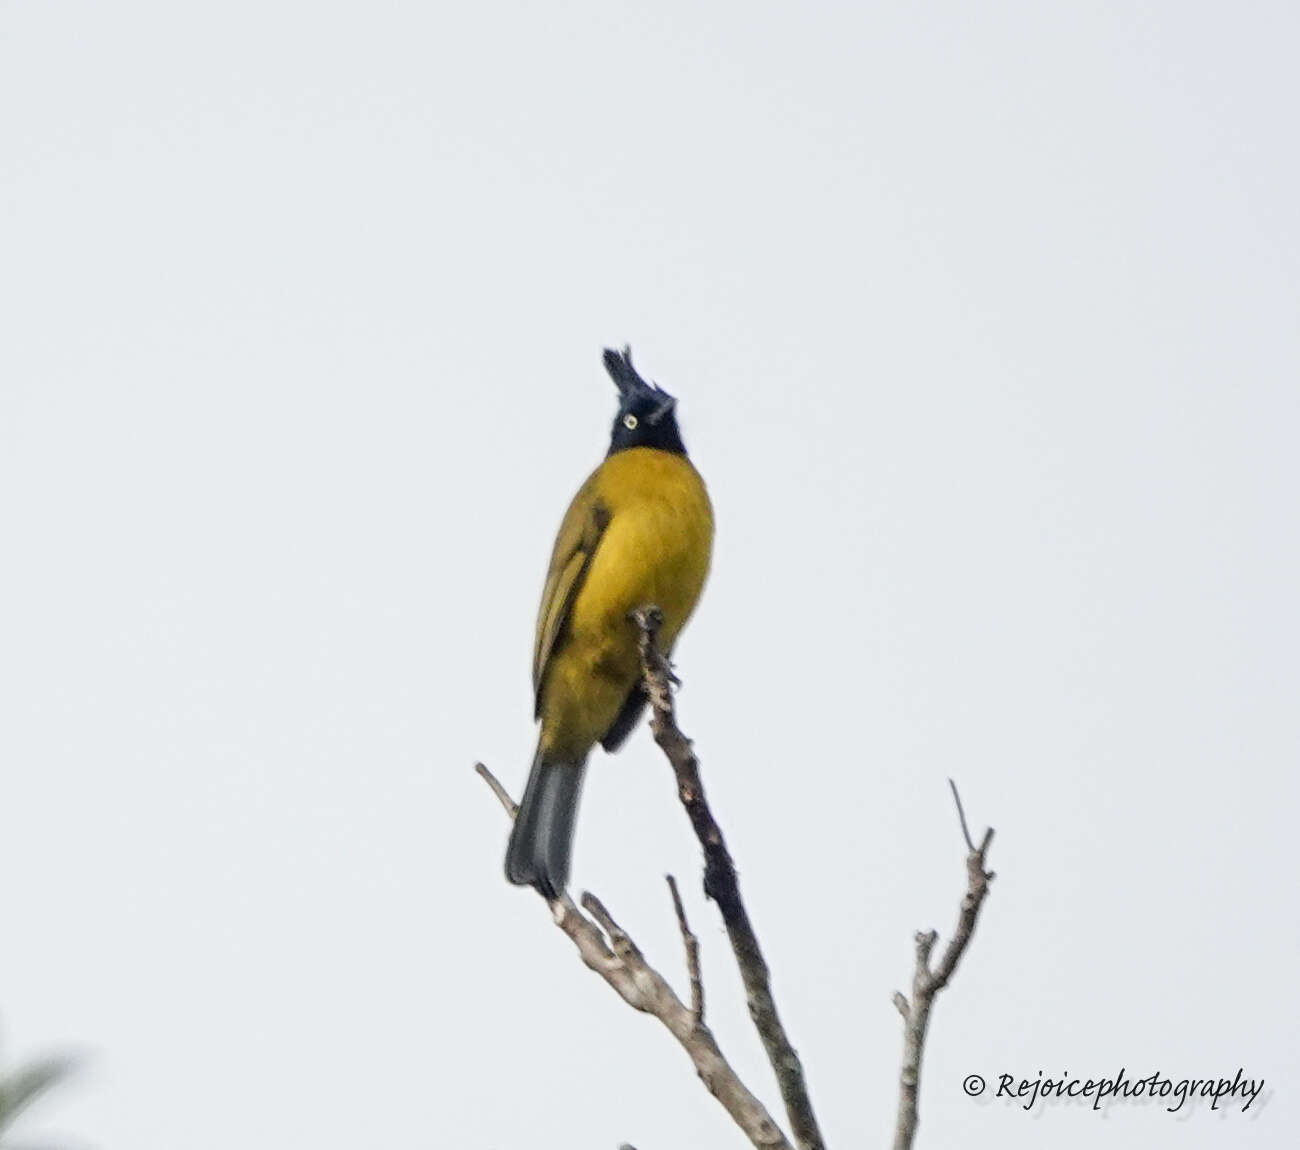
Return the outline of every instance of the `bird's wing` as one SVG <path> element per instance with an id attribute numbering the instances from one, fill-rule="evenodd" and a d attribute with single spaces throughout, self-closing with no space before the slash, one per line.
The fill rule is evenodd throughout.
<path id="1" fill-rule="evenodd" d="M 564 627 L 593 555 L 610 518 L 609 511 L 596 495 L 596 478 L 594 474 L 576 494 L 563 520 L 556 539 L 538 613 L 533 662 L 533 683 L 535 694 L 535 717 L 540 717 L 540 696 L 546 668 Z"/>

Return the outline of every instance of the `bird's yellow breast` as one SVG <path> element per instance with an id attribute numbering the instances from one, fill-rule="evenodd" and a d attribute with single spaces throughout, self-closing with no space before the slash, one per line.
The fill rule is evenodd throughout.
<path id="1" fill-rule="evenodd" d="M 649 448 L 630 448 L 607 457 L 583 489 L 603 507 L 608 519 L 574 599 L 563 635 L 549 661 L 540 698 L 543 745 L 582 754 L 606 734 L 639 676 L 636 627 L 627 616 L 636 608 L 655 603 L 665 615 L 659 641 L 669 650 L 696 605 L 710 565 L 713 531 L 712 508 L 702 480 L 687 457 Z"/>

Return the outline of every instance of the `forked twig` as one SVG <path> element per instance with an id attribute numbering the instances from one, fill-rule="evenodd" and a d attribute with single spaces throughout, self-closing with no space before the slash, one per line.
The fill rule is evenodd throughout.
<path id="1" fill-rule="evenodd" d="M 554 922 L 572 940 L 584 964 L 601 976 L 632 1008 L 657 1018 L 685 1050 L 707 1089 L 716 1097 L 757 1150 L 793 1150 L 784 1133 L 728 1063 L 702 1017 L 702 998 L 696 1004 L 694 986 L 699 969 L 691 969 L 693 1006 L 685 1005 L 658 971 L 649 965 L 639 948 L 598 898 L 588 892 L 581 897 L 585 915 L 566 893 L 549 903 Z M 511 818 L 517 814 L 517 804 L 484 763 L 478 763 L 475 771 L 484 779 Z"/>
<path id="2" fill-rule="evenodd" d="M 993 828 L 987 828 L 977 848 L 970 835 L 960 797 L 955 784 L 949 779 L 967 849 L 967 889 L 960 907 L 957 926 L 936 967 L 931 970 L 930 957 L 939 935 L 934 930 L 915 934 L 916 958 L 911 1000 L 895 990 L 892 1001 L 904 1019 L 904 1044 L 894 1150 L 911 1150 L 919 1120 L 918 1109 L 920 1074 L 930 1014 L 935 996 L 950 980 L 971 939 L 979 913 L 994 875 L 985 869 L 987 854 L 994 836 Z"/>

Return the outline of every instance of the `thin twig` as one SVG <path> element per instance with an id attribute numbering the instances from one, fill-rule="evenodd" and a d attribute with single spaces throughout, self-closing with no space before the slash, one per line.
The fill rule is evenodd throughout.
<path id="1" fill-rule="evenodd" d="M 970 834 L 964 810 L 957 787 L 953 779 L 949 776 L 948 781 L 956 805 L 963 836 L 969 851 L 973 853 L 976 849 Z"/>
<path id="2" fill-rule="evenodd" d="M 475 766 L 476 773 L 486 781 L 512 821 L 517 817 L 518 805 L 484 763 L 478 762 Z"/>
<path id="3" fill-rule="evenodd" d="M 657 1018 L 686 1051 L 706 1088 L 716 1097 L 757 1150 L 793 1150 L 787 1138 L 759 1100 L 746 1087 L 720 1051 L 715 1038 L 699 1016 L 679 998 L 665 979 L 647 963 L 641 951 L 597 897 L 588 892 L 581 897 L 589 919 L 566 893 L 549 903 L 555 923 L 573 942 L 584 964 L 601 976 L 632 1008 Z M 480 763 L 475 767 L 512 819 L 517 813 L 517 805 L 488 768 Z"/>
<path id="4" fill-rule="evenodd" d="M 675 877 L 667 874 L 666 879 L 669 887 L 685 949 L 691 992 L 691 1011 L 697 1020 L 702 1021 L 704 1016 L 704 1001 L 698 938 L 690 929 Z"/>
<path id="5" fill-rule="evenodd" d="M 648 604 L 631 614 L 640 631 L 639 645 L 644 683 L 653 709 L 651 732 L 675 771 L 679 796 L 705 855 L 704 891 L 720 908 L 746 991 L 750 1013 L 775 1073 L 795 1140 L 801 1150 L 825 1150 L 811 1103 L 801 1063 L 780 1021 L 771 991 L 769 971 L 740 895 L 735 867 L 718 825 L 705 798 L 695 754 L 676 722 L 672 690 L 675 677 L 656 641 L 663 615 L 657 607 Z"/>
<path id="6" fill-rule="evenodd" d="M 987 829 L 978 849 L 970 836 L 961 800 L 955 784 L 949 779 L 968 853 L 967 858 L 967 890 L 961 902 L 957 926 L 936 967 L 931 969 L 930 958 L 938 937 L 936 931 L 918 932 L 915 937 L 916 955 L 911 1001 L 896 990 L 892 1000 L 904 1019 L 904 1049 L 900 1080 L 900 1094 L 893 1150 L 911 1150 L 919 1121 L 918 1108 L 920 1074 L 930 1013 L 936 995 L 950 980 L 971 939 L 982 906 L 994 875 L 984 867 L 994 833 L 992 828 Z"/>

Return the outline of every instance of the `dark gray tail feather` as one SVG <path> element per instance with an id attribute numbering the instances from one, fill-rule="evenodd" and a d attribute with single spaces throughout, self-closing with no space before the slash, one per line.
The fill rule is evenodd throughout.
<path id="1" fill-rule="evenodd" d="M 533 885 L 546 899 L 554 899 L 563 893 L 568 880 L 572 841 L 585 762 L 547 761 L 538 748 L 509 841 L 505 864 L 506 877 L 514 885 Z"/>

